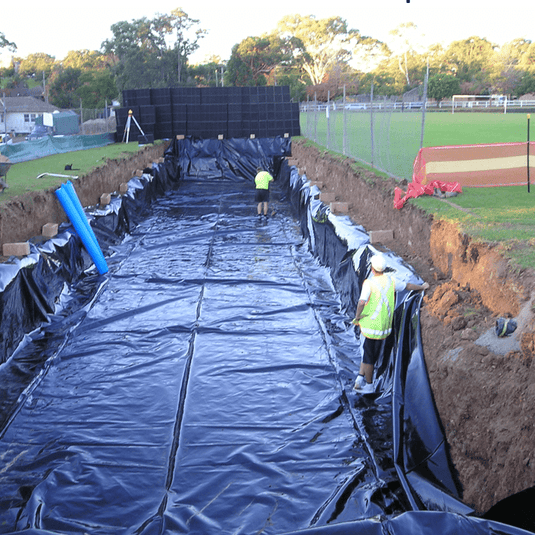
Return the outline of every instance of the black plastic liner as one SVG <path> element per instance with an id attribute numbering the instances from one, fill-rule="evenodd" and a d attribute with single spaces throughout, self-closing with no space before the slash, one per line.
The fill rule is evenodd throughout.
<path id="1" fill-rule="evenodd" d="M 164 164 L 153 165 L 153 174 L 130 180 L 129 194 L 115 199 L 107 210 L 91 212 L 91 223 L 107 257 L 110 273 L 99 277 L 69 227 L 56 239 L 33 248 L 32 266 L 15 265 L 5 268 L 3 315 L 32 318 L 11 357 L 0 368 L 2 391 L 0 446 L 0 533 L 139 533 L 347 533 L 523 533 L 517 528 L 467 516 L 471 511 L 459 499 L 427 378 L 419 329 L 420 294 L 403 294 L 397 306 L 391 349 L 379 365 L 381 394 L 361 398 L 351 389 L 360 363 L 360 342 L 349 325 L 373 249 L 363 229 L 332 215 L 314 197 L 308 182 L 282 160 L 291 151 L 288 139 L 250 141 L 234 148 L 216 144 L 211 163 L 208 144 L 196 139 L 170 145 Z M 266 220 L 257 217 L 251 173 L 261 161 L 277 175 L 270 206 L 277 212 Z M 389 253 L 394 276 L 403 280 L 418 280 L 411 268 Z M 184 148 L 190 146 L 192 152 L 205 151 L 202 166 Z"/>

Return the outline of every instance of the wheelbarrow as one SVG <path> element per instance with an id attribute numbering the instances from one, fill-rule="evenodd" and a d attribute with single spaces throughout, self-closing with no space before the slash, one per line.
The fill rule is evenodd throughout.
<path id="1" fill-rule="evenodd" d="M 3 161 L 1 162 L 0 163 L 0 193 L 3 193 L 4 189 L 8 188 L 7 181 L 7 173 L 12 164 L 11 162 L 7 162 Z"/>

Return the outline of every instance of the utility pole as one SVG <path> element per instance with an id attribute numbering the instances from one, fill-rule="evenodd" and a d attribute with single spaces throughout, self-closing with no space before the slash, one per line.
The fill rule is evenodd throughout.
<path id="1" fill-rule="evenodd" d="M 46 103 L 48 103 L 48 95 L 46 91 L 46 86 L 45 73 L 43 70 L 42 74 L 43 78 L 43 93 L 45 100 Z"/>

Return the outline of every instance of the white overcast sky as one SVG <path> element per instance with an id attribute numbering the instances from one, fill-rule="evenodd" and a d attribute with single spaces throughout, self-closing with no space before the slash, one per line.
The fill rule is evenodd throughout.
<path id="1" fill-rule="evenodd" d="M 428 43 L 446 43 L 474 36 L 485 38 L 499 45 L 517 38 L 525 38 L 535 42 L 535 0 L 517 0 L 513 2 L 493 2 L 486 0 L 410 0 L 351 0 L 347 2 L 334 2 L 326 0 L 272 0 L 266 1 L 244 0 L 160 0 L 153 2 L 91 0 L 87 2 L 75 2 L 64 0 L 50 0 L 37 6 L 30 2 L 4 2 L 0 10 L 0 30 L 9 41 L 15 42 L 18 48 L 16 55 L 22 58 L 32 53 L 44 52 L 60 60 L 71 50 L 99 50 L 102 42 L 111 37 L 110 25 L 120 21 L 154 17 L 180 7 L 192 18 L 200 20 L 200 26 L 209 31 L 208 36 L 201 40 L 198 52 L 190 59 L 197 64 L 212 55 L 219 55 L 223 61 L 229 59 L 233 45 L 250 36 L 258 36 L 273 30 L 284 16 L 292 14 L 314 15 L 318 18 L 340 16 L 346 20 L 349 26 L 368 36 L 388 42 L 389 32 L 402 23 L 414 22 Z M 5 63 L 6 51 L 1 56 Z"/>

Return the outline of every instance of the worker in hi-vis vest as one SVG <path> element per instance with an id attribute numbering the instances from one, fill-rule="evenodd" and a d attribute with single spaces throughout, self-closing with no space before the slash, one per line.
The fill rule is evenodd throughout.
<path id="1" fill-rule="evenodd" d="M 266 218 L 268 214 L 269 190 L 269 186 L 270 182 L 274 180 L 273 176 L 268 172 L 264 170 L 259 166 L 257 169 L 257 174 L 255 177 L 255 188 L 256 186 L 255 200 L 258 204 L 257 205 L 257 212 L 258 216 L 264 215 Z M 263 209 L 263 215 L 262 212 L 262 207 Z"/>
<path id="2" fill-rule="evenodd" d="M 395 304 L 395 292 L 407 289 L 417 291 L 429 289 L 429 284 L 425 283 L 421 285 L 397 282 L 385 272 L 386 262 L 384 255 L 376 254 L 371 258 L 371 266 L 372 276 L 364 281 L 358 303 L 355 317 L 352 323 L 359 326 L 362 334 L 365 338 L 363 346 L 363 356 L 359 372 L 354 387 L 359 393 L 366 394 L 374 393 L 373 379 L 374 367 L 380 355 L 384 340 L 391 334 Z"/>

